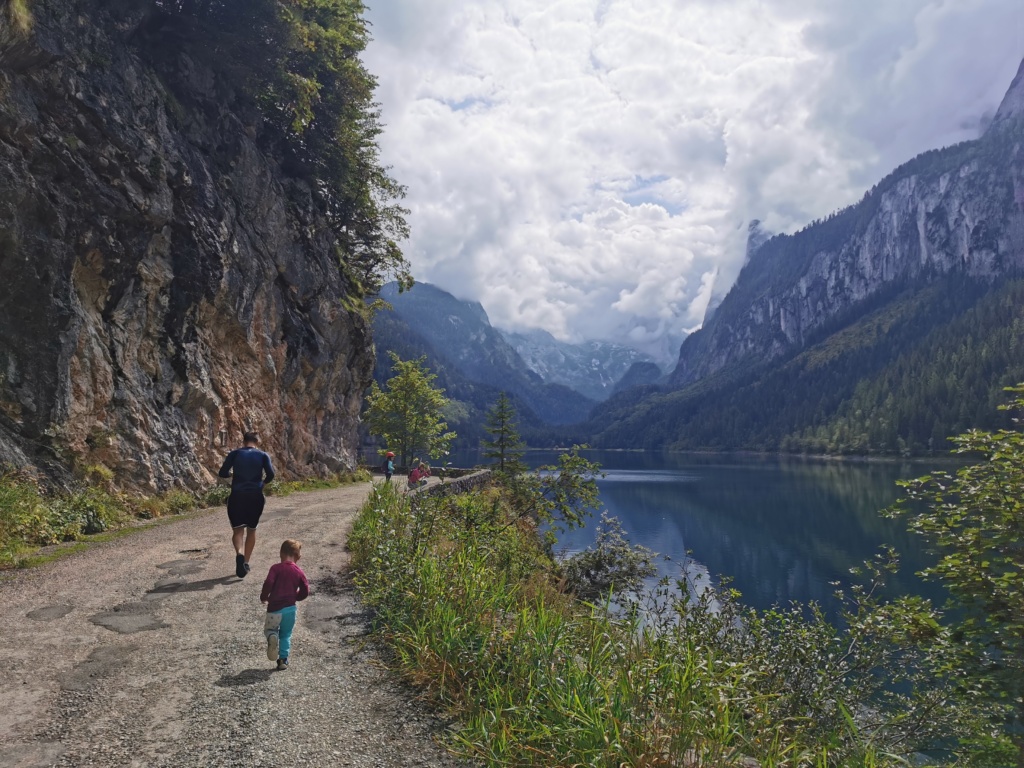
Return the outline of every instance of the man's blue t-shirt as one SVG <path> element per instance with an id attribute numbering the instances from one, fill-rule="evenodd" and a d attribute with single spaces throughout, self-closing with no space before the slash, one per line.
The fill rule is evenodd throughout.
<path id="1" fill-rule="evenodd" d="M 232 491 L 262 491 L 264 484 L 272 481 L 275 475 L 269 455 L 254 447 L 246 446 L 229 452 L 219 472 L 219 476 L 223 478 L 232 477 Z"/>

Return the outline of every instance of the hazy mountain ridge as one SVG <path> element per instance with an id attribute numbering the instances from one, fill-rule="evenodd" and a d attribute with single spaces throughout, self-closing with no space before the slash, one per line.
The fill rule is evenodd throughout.
<path id="1" fill-rule="evenodd" d="M 622 378 L 615 384 L 612 395 L 635 387 L 656 385 L 663 377 L 662 371 L 655 363 L 647 361 L 640 361 L 633 364 Z"/>
<path id="2" fill-rule="evenodd" d="M 546 382 L 564 385 L 594 400 L 601 401 L 607 399 L 613 392 L 617 384 L 636 362 L 654 363 L 649 355 L 624 345 L 601 341 L 588 341 L 574 344 L 560 341 L 545 330 L 534 330 L 523 332 L 499 331 L 529 367 Z"/>
<path id="3" fill-rule="evenodd" d="M 532 413 L 524 414 L 527 423 L 536 419 L 547 424 L 565 424 L 583 421 L 595 403 L 577 392 L 561 385 L 545 383 L 539 375 L 532 371 L 498 331 L 492 327 L 480 303 L 462 301 L 432 284 L 421 283 L 401 294 L 394 284 L 386 286 L 380 296 L 391 304 L 392 309 L 378 311 L 373 323 L 378 355 L 377 379 L 382 382 L 382 365 L 390 367 L 385 353 L 392 348 L 404 358 L 427 354 L 430 368 L 442 370 L 454 393 L 462 396 L 478 410 L 485 411 L 501 390 L 514 397 L 520 410 L 527 409 Z"/>

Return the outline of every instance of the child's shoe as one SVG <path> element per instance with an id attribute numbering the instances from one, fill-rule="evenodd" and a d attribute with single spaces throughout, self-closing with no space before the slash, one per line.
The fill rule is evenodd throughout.
<path id="1" fill-rule="evenodd" d="M 278 668 L 280 668 L 279 649 L 279 637 L 277 633 L 270 633 L 267 638 L 267 659 L 273 661 L 278 661 Z"/>
<path id="2" fill-rule="evenodd" d="M 289 661 L 288 663 L 288 658 L 277 658 L 277 670 L 286 670 L 288 667 Z"/>

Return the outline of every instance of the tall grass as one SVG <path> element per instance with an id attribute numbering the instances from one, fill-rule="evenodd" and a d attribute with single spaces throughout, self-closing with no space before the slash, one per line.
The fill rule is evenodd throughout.
<path id="1" fill-rule="evenodd" d="M 851 715 L 857 699 L 847 687 L 840 661 L 847 638 L 818 618 L 805 619 L 798 609 L 739 614 L 734 601 L 712 606 L 710 598 L 687 604 L 664 592 L 654 614 L 577 602 L 557 589 L 557 565 L 550 560 L 531 525 L 504 517 L 500 491 L 493 489 L 454 499 L 407 499 L 387 484 L 376 487 L 357 519 L 350 539 L 356 582 L 375 614 L 376 628 L 393 649 L 397 665 L 462 722 L 450 741 L 454 750 L 493 766 L 905 766 L 904 755 L 886 754 L 892 732 Z"/>
<path id="2" fill-rule="evenodd" d="M 292 481 L 275 480 L 267 485 L 264 489 L 266 496 L 287 496 L 293 493 L 299 492 L 331 489 L 358 482 L 369 482 L 373 479 L 371 473 L 363 467 L 351 472 L 344 472 L 323 477 L 316 477 L 304 478 Z"/>

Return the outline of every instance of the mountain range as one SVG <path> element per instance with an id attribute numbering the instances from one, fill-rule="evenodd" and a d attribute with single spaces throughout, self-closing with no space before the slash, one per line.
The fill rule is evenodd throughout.
<path id="1" fill-rule="evenodd" d="M 915 453 L 944 450 L 946 437 L 973 427 L 995 427 L 1008 423 L 996 407 L 1006 399 L 1003 389 L 1024 379 L 1024 63 L 993 120 L 980 138 L 917 156 L 881 180 L 859 202 L 791 235 L 764 236 L 752 227 L 748 262 L 734 285 L 699 330 L 685 340 L 666 387 L 653 391 L 648 387 L 600 405 L 579 432 L 598 445 L 621 447 L 660 446 L 681 449 L 796 451 L 839 453 Z"/>
<path id="2" fill-rule="evenodd" d="M 501 334 L 522 358 L 526 365 L 546 382 L 564 385 L 595 401 L 603 401 L 611 395 L 618 384 L 636 363 L 647 363 L 657 370 L 656 379 L 662 375 L 650 356 L 630 347 L 603 341 L 588 341 L 574 344 L 560 341 L 545 330 L 514 332 L 501 330 Z"/>
<path id="3" fill-rule="evenodd" d="M 395 310 L 374 322 L 381 350 L 381 328 L 403 322 L 401 334 L 440 365 L 460 400 L 479 411 L 499 388 L 513 394 L 535 436 L 551 442 L 587 442 L 600 447 L 911 455 L 945 450 L 947 437 L 973 427 L 992 428 L 1007 425 L 1004 388 L 1024 380 L 1024 62 L 994 118 L 979 139 L 920 154 L 884 177 L 856 203 L 792 234 L 768 234 L 757 221 L 750 223 L 746 264 L 731 289 L 709 307 L 703 327 L 683 341 L 675 368 L 665 375 L 640 352 L 604 343 L 564 344 L 545 332 L 511 333 L 492 328 L 481 305 L 460 301 L 435 286 L 419 285 L 407 295 L 387 294 Z"/>
<path id="4" fill-rule="evenodd" d="M 584 421 L 596 402 L 566 386 L 547 382 L 528 366 L 500 332 L 491 325 L 480 303 L 461 301 L 446 291 L 426 283 L 417 283 L 412 289 L 400 292 L 396 284 L 386 285 L 380 295 L 389 306 L 374 313 L 373 331 L 377 354 L 375 380 L 382 385 L 392 375 L 389 351 L 404 359 L 425 357 L 427 367 L 438 377 L 436 384 L 444 389 L 452 403 L 447 420 L 465 444 L 474 445 L 482 435 L 484 416 L 502 390 L 510 396 L 525 428 L 541 428 L 546 425 L 566 425 Z"/>

